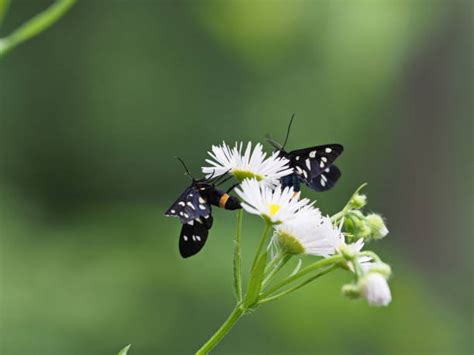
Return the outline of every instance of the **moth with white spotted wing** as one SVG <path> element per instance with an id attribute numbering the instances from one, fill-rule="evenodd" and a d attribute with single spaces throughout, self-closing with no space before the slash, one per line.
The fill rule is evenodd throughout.
<path id="1" fill-rule="evenodd" d="M 212 209 L 211 205 L 230 210 L 241 209 L 240 201 L 235 197 L 228 194 L 230 189 L 226 192 L 219 190 L 216 186 L 226 181 L 222 176 L 213 179 L 211 178 L 207 179 L 205 178 L 197 180 L 190 175 L 183 161 L 178 158 L 183 165 L 187 174 L 192 178 L 192 182 L 164 214 L 167 216 L 178 217 L 183 226 L 182 227 L 179 240 L 179 250 L 182 257 L 186 258 L 196 254 L 201 250 L 207 241 L 208 233 L 213 224 Z"/>
<path id="2" fill-rule="evenodd" d="M 286 176 L 281 179 L 282 187 L 292 186 L 295 191 L 300 191 L 300 183 L 302 182 L 312 189 L 321 192 L 326 191 L 333 187 L 341 175 L 340 171 L 333 163 L 343 151 L 343 146 L 339 144 L 331 144 L 315 146 L 307 148 L 295 150 L 290 152 L 285 151 L 284 148 L 287 142 L 292 122 L 294 118 L 294 113 L 289 124 L 284 144 L 281 145 L 273 140 L 268 138 L 267 139 L 272 146 L 279 151 L 279 156 L 286 158 L 290 161 L 290 166 L 293 170 L 293 174 Z"/>

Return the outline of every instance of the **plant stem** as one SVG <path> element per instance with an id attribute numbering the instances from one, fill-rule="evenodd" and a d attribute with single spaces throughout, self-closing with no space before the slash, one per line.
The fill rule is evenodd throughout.
<path id="1" fill-rule="evenodd" d="M 367 187 L 367 183 L 363 183 L 363 184 L 359 186 L 356 190 L 351 196 L 349 200 L 341 211 L 337 213 L 331 217 L 331 220 L 333 223 L 336 222 L 347 214 L 351 209 L 351 208 L 350 204 L 355 195 L 359 193 L 359 191 L 363 189 L 366 185 Z"/>
<path id="2" fill-rule="evenodd" d="M 196 353 L 196 355 L 202 355 L 207 354 L 219 343 L 235 324 L 244 313 L 245 309 L 239 304 L 238 304 L 231 313 L 225 322 L 221 326 L 214 334 Z"/>
<path id="3" fill-rule="evenodd" d="M 286 264 L 290 259 L 291 257 L 290 255 L 286 255 L 280 258 L 275 266 L 269 273 L 265 278 L 263 282 L 262 287 L 265 287 L 272 279 Z"/>
<path id="4" fill-rule="evenodd" d="M 347 211 L 343 209 L 344 210 L 342 210 L 331 217 L 331 220 L 333 223 L 338 221 L 340 218 L 344 217 L 347 212 Z"/>
<path id="5" fill-rule="evenodd" d="M 276 265 L 280 262 L 283 256 L 284 255 L 280 252 L 278 252 L 270 262 L 266 265 L 265 270 L 265 274 L 267 274 L 269 270 L 270 270 Z"/>
<path id="6" fill-rule="evenodd" d="M 266 223 L 260 240 L 252 265 L 252 269 L 254 268 L 257 261 L 265 245 L 268 238 L 269 232 L 271 229 L 271 225 L 268 223 Z"/>
<path id="7" fill-rule="evenodd" d="M 6 13 L 8 10 L 10 2 L 10 0 L 0 0 L 0 24 L 2 23 L 6 14 Z"/>
<path id="8" fill-rule="evenodd" d="M 344 260 L 344 257 L 341 255 L 336 255 L 320 260 L 304 268 L 297 273 L 281 281 L 265 292 L 260 296 L 260 300 L 267 297 L 276 291 L 289 284 L 310 272 L 329 265 L 338 263 Z"/>
<path id="9" fill-rule="evenodd" d="M 58 0 L 46 9 L 29 20 L 18 28 L 12 33 L 6 37 L 0 40 L 0 57 L 3 56 L 15 47 L 25 41 L 39 34 L 60 19 L 74 4 L 76 0 Z"/>
<path id="10" fill-rule="evenodd" d="M 271 296 L 267 298 L 261 299 L 258 303 L 259 305 L 265 303 L 276 300 L 288 294 L 293 292 L 306 285 L 318 278 L 334 270 L 339 266 L 335 264 L 331 265 L 333 266 L 328 267 L 320 272 L 304 281 L 303 282 L 292 287 L 273 296 Z"/>
<path id="11" fill-rule="evenodd" d="M 241 269 L 241 231 L 243 211 L 242 209 L 237 212 L 237 228 L 234 247 L 233 269 L 234 277 L 234 286 L 236 297 L 238 302 L 241 302 L 243 298 L 242 293 Z"/>
<path id="12" fill-rule="evenodd" d="M 350 261 L 352 264 L 354 268 L 355 279 L 356 281 L 360 279 L 360 278 L 363 274 L 363 270 L 358 260 L 358 256 L 354 257 Z"/>

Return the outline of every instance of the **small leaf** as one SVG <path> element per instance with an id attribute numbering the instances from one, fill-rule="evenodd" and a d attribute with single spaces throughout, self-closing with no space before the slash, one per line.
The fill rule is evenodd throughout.
<path id="1" fill-rule="evenodd" d="M 244 303 L 245 307 L 251 307 L 257 300 L 262 287 L 262 283 L 264 276 L 264 272 L 267 260 L 268 253 L 264 252 L 259 258 L 252 270 L 251 277 L 249 281 L 247 292 Z"/>
<path id="2" fill-rule="evenodd" d="M 129 344 L 126 346 L 121 350 L 120 351 L 118 354 L 119 355 L 127 355 L 129 348 L 130 350 L 131 344 Z"/>

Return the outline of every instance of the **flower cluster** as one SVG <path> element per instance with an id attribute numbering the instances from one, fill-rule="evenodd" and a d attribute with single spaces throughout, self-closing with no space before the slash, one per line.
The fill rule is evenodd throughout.
<path id="1" fill-rule="evenodd" d="M 343 146 L 339 144 L 320 145 L 288 152 L 284 151 L 284 145 L 269 141 L 276 150 L 269 154 L 264 152 L 262 144 L 236 143 L 232 147 L 225 143 L 212 147 L 206 160 L 209 165 L 202 168 L 205 178 L 195 179 L 164 214 L 179 218 L 182 225 L 179 246 L 181 255 L 188 258 L 202 249 L 213 223 L 211 205 L 228 210 L 237 210 L 237 230 L 235 234 L 233 260 L 233 274 L 236 305 L 230 316 L 215 333 L 195 354 L 201 355 L 206 354 L 218 344 L 240 317 L 263 304 L 274 301 L 295 291 L 336 269 L 344 269 L 352 274 L 352 282 L 342 287 L 343 294 L 353 299 L 364 298 L 371 306 L 387 306 L 391 301 L 391 293 L 387 282 L 392 270 L 374 252 L 362 249 L 367 243 L 384 238 L 389 233 L 382 217 L 376 214 L 364 214 L 362 210 L 368 199 L 360 193 L 363 185 L 356 191 L 341 211 L 332 216 L 324 214 L 310 199 L 301 197 L 300 186 L 304 184 L 309 188 L 319 192 L 326 191 L 333 187 L 341 175 L 334 162 L 343 151 Z M 242 219 L 243 211 L 260 217 L 264 222 L 264 228 L 254 256 L 246 288 L 242 284 L 241 249 Z M 237 182 L 225 192 L 217 188 L 233 176 Z M 296 257 L 297 261 L 295 268 L 288 269 L 289 262 Z M 238 197 L 228 194 L 234 187 Z M 189 176 L 184 162 L 180 160 Z"/>
<path id="2" fill-rule="evenodd" d="M 205 161 L 212 166 L 202 168 L 207 177 L 218 176 L 228 173 L 234 175 L 241 185 L 235 191 L 241 199 L 243 209 L 248 213 L 260 216 L 273 231 L 268 247 L 272 246 L 278 251 L 273 254 L 274 265 L 280 265 L 279 261 L 288 260 L 291 256 L 300 255 L 340 258 L 339 265 L 348 269 L 354 274 L 354 283 L 343 287 L 343 293 L 351 298 L 364 297 L 370 305 L 380 306 L 389 304 L 391 296 L 387 281 L 391 269 L 372 252 L 362 251 L 365 243 L 371 240 L 380 239 L 387 235 L 388 231 L 382 218 L 376 214 L 365 215 L 360 211 L 367 203 L 367 197 L 359 193 L 360 187 L 341 211 L 332 217 L 324 215 L 308 198 L 300 198 L 300 192 L 296 192 L 292 187 L 282 187 L 281 178 L 294 173 L 289 161 L 277 151 L 267 157 L 261 144 L 256 144 L 253 149 L 250 142 L 243 151 L 244 143 L 236 143 L 233 148 L 224 143 L 220 146 L 213 146 L 209 154 L 212 158 Z"/>

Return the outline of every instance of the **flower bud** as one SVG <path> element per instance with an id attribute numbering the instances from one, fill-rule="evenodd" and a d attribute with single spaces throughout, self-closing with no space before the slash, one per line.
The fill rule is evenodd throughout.
<path id="1" fill-rule="evenodd" d="M 353 211 L 345 218 L 344 223 L 344 228 L 348 233 L 352 235 L 356 238 L 367 238 L 371 235 L 371 230 L 365 221 L 365 217 L 362 212 L 357 210 Z"/>
<path id="2" fill-rule="evenodd" d="M 360 209 L 364 207 L 367 203 L 367 199 L 366 195 L 355 193 L 349 202 L 349 208 L 352 209 Z"/>
<path id="3" fill-rule="evenodd" d="M 364 298 L 368 301 L 369 305 L 374 306 L 387 306 L 391 301 L 391 292 L 387 282 L 384 276 L 379 273 L 375 272 L 370 272 L 360 280 L 358 286 Z"/>
<path id="4" fill-rule="evenodd" d="M 387 279 L 391 276 L 392 270 L 391 272 L 391 268 L 389 265 L 382 262 L 377 262 L 375 263 L 371 263 L 370 266 L 369 272 L 379 273 L 380 274 Z"/>
<path id="5" fill-rule="evenodd" d="M 389 232 L 385 225 L 385 224 L 381 216 L 376 214 L 369 214 L 366 218 L 366 222 L 371 231 L 371 234 L 372 238 L 377 239 L 381 239 L 385 237 Z"/>
<path id="6" fill-rule="evenodd" d="M 343 286 L 341 291 L 343 295 L 351 299 L 357 299 L 361 297 L 361 293 L 357 285 L 351 284 L 347 284 Z"/>
<path id="7" fill-rule="evenodd" d="M 355 237 L 365 239 L 370 237 L 372 232 L 371 228 L 370 227 L 366 222 L 365 220 L 356 219 L 354 225 L 354 229 L 353 233 Z"/>

